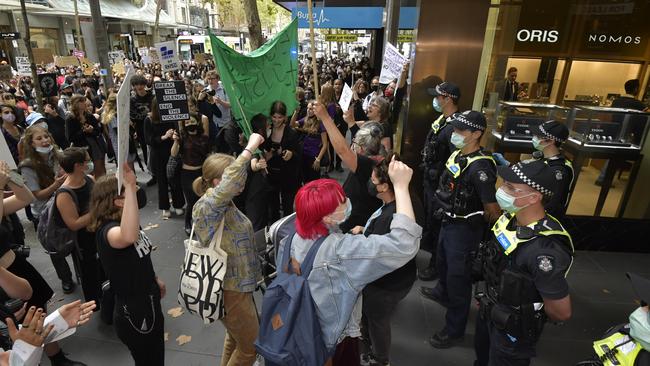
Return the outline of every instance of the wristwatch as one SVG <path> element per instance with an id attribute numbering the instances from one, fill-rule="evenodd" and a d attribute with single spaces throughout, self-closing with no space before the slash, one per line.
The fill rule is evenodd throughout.
<path id="1" fill-rule="evenodd" d="M 24 186 L 25 182 L 24 183 L 24 179 L 21 174 L 20 175 L 17 171 L 11 170 L 8 176 L 10 181 L 19 186 Z"/>

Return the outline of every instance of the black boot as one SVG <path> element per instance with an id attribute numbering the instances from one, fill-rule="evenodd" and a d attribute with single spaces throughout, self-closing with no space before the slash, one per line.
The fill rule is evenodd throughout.
<path id="1" fill-rule="evenodd" d="M 68 359 L 61 349 L 56 355 L 49 357 L 52 366 L 86 366 L 86 364 Z"/>

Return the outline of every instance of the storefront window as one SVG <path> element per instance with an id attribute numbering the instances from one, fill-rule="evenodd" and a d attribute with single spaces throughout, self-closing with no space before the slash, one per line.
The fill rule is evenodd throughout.
<path id="1" fill-rule="evenodd" d="M 58 39 L 58 32 L 56 29 L 42 28 L 30 28 L 31 36 L 31 42 L 36 44 L 37 48 L 48 48 L 52 50 L 55 54 L 59 54 Z"/>

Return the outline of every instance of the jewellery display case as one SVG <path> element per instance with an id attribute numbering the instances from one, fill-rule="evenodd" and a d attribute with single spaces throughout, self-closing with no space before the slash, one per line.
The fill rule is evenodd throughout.
<path id="1" fill-rule="evenodd" d="M 567 124 L 570 132 L 570 141 L 584 147 L 592 147 L 602 149 L 610 148 L 619 150 L 624 149 L 640 150 L 644 144 L 650 119 L 650 114 L 635 110 L 590 106 L 576 106 L 571 110 L 571 114 Z"/>
<path id="2" fill-rule="evenodd" d="M 498 139 L 505 141 L 509 140 L 522 141 L 528 141 L 532 140 L 532 128 L 539 125 L 548 120 L 555 120 L 564 124 L 569 117 L 571 110 L 568 108 L 550 104 L 539 104 L 512 102 L 500 102 L 498 107 L 497 114 L 496 128 L 493 131 L 493 135 Z"/>

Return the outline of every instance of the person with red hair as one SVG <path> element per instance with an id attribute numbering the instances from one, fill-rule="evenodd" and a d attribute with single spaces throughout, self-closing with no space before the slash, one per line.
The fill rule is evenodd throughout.
<path id="1" fill-rule="evenodd" d="M 287 244 L 289 247 L 292 267 L 297 269 L 317 239 L 325 237 L 315 257 L 312 270 L 307 278 L 319 319 L 325 344 L 331 350 L 336 349 L 331 365 L 358 365 L 360 360 L 357 338 L 361 336 L 360 330 L 361 310 L 360 293 L 366 285 L 401 267 L 414 258 L 418 250 L 422 229 L 416 222 L 408 187 L 413 172 L 406 164 L 393 160 L 389 166 L 389 176 L 395 191 L 396 209 L 390 232 L 384 235 L 356 235 L 342 233 L 338 226 L 348 219 L 352 210 L 352 204 L 339 183 L 330 179 L 321 179 L 310 182 L 299 190 L 295 198 L 296 220 L 296 234 L 288 244 L 285 238 L 280 244 L 277 257 L 280 262 Z M 279 269 L 283 263 L 277 263 Z"/>

